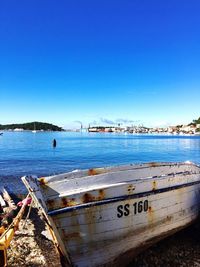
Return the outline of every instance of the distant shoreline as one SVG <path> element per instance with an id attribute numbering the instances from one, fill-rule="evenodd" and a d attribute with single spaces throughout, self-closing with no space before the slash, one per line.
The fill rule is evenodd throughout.
<path id="1" fill-rule="evenodd" d="M 182 133 L 184 132 L 179 133 L 175 132 L 176 133 L 160 132 L 142 132 L 138 133 L 122 132 L 114 132 L 98 131 L 88 132 L 90 131 L 72 130 L 61 130 L 63 131 L 57 130 L 46 130 L 40 129 L 42 130 L 38 130 L 32 131 L 34 130 L 15 129 L 7 129 L 3 130 L 0 130 L 0 133 L 10 132 L 19 133 L 27 132 L 31 133 L 32 132 L 37 133 L 41 133 L 58 132 L 75 133 L 79 133 L 98 134 L 113 134 L 113 135 L 117 134 L 126 135 L 126 134 L 131 135 L 137 136 L 137 135 L 156 136 L 200 136 L 200 132 L 192 133 Z"/>

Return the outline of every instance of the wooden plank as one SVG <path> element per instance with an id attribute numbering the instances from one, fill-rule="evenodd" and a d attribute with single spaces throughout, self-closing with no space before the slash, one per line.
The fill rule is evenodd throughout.
<path id="1" fill-rule="evenodd" d="M 5 207 L 6 205 L 6 204 L 2 196 L 0 194 L 0 205 L 1 207 Z"/>

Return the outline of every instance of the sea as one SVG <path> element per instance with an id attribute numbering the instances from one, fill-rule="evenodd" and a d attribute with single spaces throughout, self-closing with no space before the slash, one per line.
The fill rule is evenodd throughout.
<path id="1" fill-rule="evenodd" d="M 74 132 L 40 132 L 34 133 L 26 131 L 21 132 L 5 131 L 0 137 L 0 183 L 8 185 L 12 184 L 15 187 L 21 176 L 28 175 L 47 176 L 79 169 L 87 169 L 106 166 L 121 165 L 134 163 L 151 162 L 179 162 L 190 161 L 200 165 L 200 136 L 190 135 L 134 134 L 118 133 L 96 133 Z M 53 147 L 53 140 L 56 139 L 56 148 Z"/>

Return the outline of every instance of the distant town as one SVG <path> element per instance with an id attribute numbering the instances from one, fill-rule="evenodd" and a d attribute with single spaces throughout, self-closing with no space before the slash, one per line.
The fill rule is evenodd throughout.
<path id="1" fill-rule="evenodd" d="M 88 132 L 113 132 L 118 133 L 123 132 L 121 133 L 144 134 L 156 134 L 160 133 L 167 134 L 200 134 L 200 124 L 196 124 L 198 125 L 185 125 L 175 126 L 171 126 L 164 128 L 158 127 L 154 128 L 150 128 L 143 126 L 135 126 L 119 127 L 121 126 L 113 127 L 109 127 L 97 126 L 88 128 Z"/>
<path id="2" fill-rule="evenodd" d="M 158 133 L 165 134 L 175 134 L 173 135 L 180 134 L 193 134 L 200 135 L 200 117 L 199 119 L 195 120 L 191 123 L 187 125 L 181 125 L 164 127 L 158 127 L 152 128 L 146 127 L 142 125 L 134 126 L 122 126 L 119 124 L 116 126 L 90 126 L 87 128 L 83 128 L 81 124 L 81 130 L 77 130 L 79 131 L 98 132 L 117 133 L 121 133 L 142 134 L 160 134 Z"/>
<path id="3" fill-rule="evenodd" d="M 182 135 L 186 134 L 195 135 L 200 135 L 200 117 L 196 120 L 195 120 L 187 125 L 182 125 L 163 127 L 159 127 L 151 128 L 141 125 L 133 126 L 135 125 L 130 126 L 126 126 L 119 124 L 115 126 L 93 126 L 83 127 L 82 123 L 81 123 L 79 128 L 77 129 L 70 129 L 66 130 L 61 127 L 52 124 L 40 122 L 35 122 L 20 124 L 15 124 L 1 125 L 0 123 L 0 130 L 9 131 L 30 131 L 34 132 L 41 131 L 68 131 L 85 132 L 94 133 L 98 132 L 105 133 L 119 133 L 142 134 L 171 134 L 178 135 L 176 134 Z"/>

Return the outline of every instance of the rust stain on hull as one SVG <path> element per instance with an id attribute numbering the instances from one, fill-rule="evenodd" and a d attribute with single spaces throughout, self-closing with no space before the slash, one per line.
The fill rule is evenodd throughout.
<path id="1" fill-rule="evenodd" d="M 105 196 L 105 191 L 103 189 L 99 189 L 101 190 L 98 190 L 98 194 L 99 195 L 95 196 L 89 193 L 85 193 L 82 198 L 81 201 L 82 199 L 82 203 L 87 203 L 95 201 L 99 201 L 105 199 L 106 195 Z"/>
<path id="2" fill-rule="evenodd" d="M 100 189 L 99 192 L 98 200 L 102 200 L 106 198 L 105 191 L 102 189 Z"/>
<path id="3" fill-rule="evenodd" d="M 41 186 L 45 186 L 47 183 L 44 177 L 42 177 L 38 179 L 39 182 Z"/>
<path id="4" fill-rule="evenodd" d="M 153 191 L 157 189 L 157 184 L 155 180 L 154 180 L 152 184 L 152 189 Z"/>
<path id="5" fill-rule="evenodd" d="M 135 186 L 134 186 L 132 184 L 128 185 L 128 189 L 127 187 L 128 194 L 132 194 L 135 189 Z"/>
<path id="6" fill-rule="evenodd" d="M 87 193 L 85 193 L 82 198 L 82 202 L 85 203 L 91 202 L 95 199 L 94 198 L 91 194 Z"/>
<path id="7" fill-rule="evenodd" d="M 86 193 L 80 198 L 82 199 L 70 198 L 64 197 L 60 198 L 59 202 L 54 201 L 56 200 L 51 199 L 47 200 L 47 205 L 49 210 L 53 210 L 56 208 L 70 207 L 78 205 L 84 203 L 88 203 L 96 201 L 100 201 L 106 198 L 105 190 L 103 189 L 101 189 L 96 192 L 94 192 L 98 194 L 96 195 L 90 193 Z"/>
<path id="8" fill-rule="evenodd" d="M 148 224 L 151 225 L 152 225 L 155 220 L 154 210 L 153 210 L 151 206 L 150 205 L 147 212 L 148 218 Z"/>
<path id="9" fill-rule="evenodd" d="M 150 166 L 148 167 L 156 167 L 160 166 L 160 163 L 155 162 L 151 162 L 147 164 Z"/>
<path id="10" fill-rule="evenodd" d="M 94 169 L 90 169 L 89 168 L 88 173 L 89 176 L 96 175 L 96 170 Z"/>
<path id="11" fill-rule="evenodd" d="M 54 207 L 55 201 L 50 199 L 48 201 L 47 199 L 47 204 L 49 209 L 53 209 Z"/>
<path id="12" fill-rule="evenodd" d="M 105 169 L 101 168 L 97 168 L 95 169 L 89 169 L 88 171 L 88 175 L 91 176 L 105 173 L 107 171 Z"/>
<path id="13" fill-rule="evenodd" d="M 75 239 L 79 238 L 80 240 L 81 237 L 80 232 L 67 233 L 63 228 L 62 230 L 62 234 L 64 238 L 66 241 L 70 239 Z"/>
<path id="14" fill-rule="evenodd" d="M 56 203 L 56 201 L 52 199 L 47 200 L 47 205 L 49 210 L 55 210 L 53 209 L 60 207 L 58 208 L 69 207 L 76 206 L 78 204 L 75 199 L 76 198 L 72 198 L 70 199 L 66 197 L 63 197 L 61 198 L 59 203 Z"/>
<path id="15" fill-rule="evenodd" d="M 77 201 L 76 203 L 75 198 L 67 199 L 69 198 L 64 197 L 62 198 L 61 199 L 62 205 L 65 207 L 71 207 L 77 205 Z"/>

